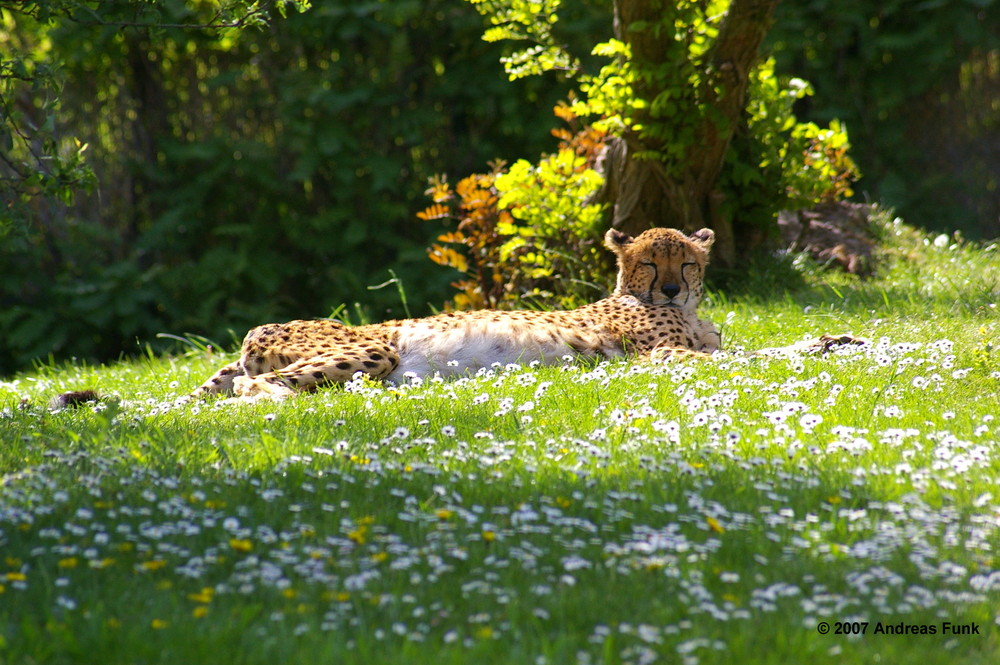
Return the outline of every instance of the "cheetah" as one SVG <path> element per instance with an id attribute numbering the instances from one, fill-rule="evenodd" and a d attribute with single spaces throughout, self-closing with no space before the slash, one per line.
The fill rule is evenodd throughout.
<path id="1" fill-rule="evenodd" d="M 671 358 L 710 358 L 720 347 L 720 335 L 713 323 L 696 316 L 704 294 L 703 279 L 715 233 L 706 227 L 688 235 L 670 228 L 652 228 L 634 238 L 613 228 L 605 234 L 605 246 L 616 255 L 618 272 L 614 292 L 606 298 L 570 311 L 511 311 L 489 310 L 444 313 L 425 318 L 398 320 L 352 327 L 330 319 L 306 320 L 267 324 L 251 329 L 243 341 L 240 359 L 224 367 L 181 401 L 220 394 L 236 396 L 249 402 L 264 399 L 278 400 L 328 384 L 347 382 L 360 372 L 372 378 L 400 383 L 410 376 L 459 375 L 499 363 L 554 363 L 569 355 L 597 359 L 631 356 L 653 361 Z M 754 355 L 778 355 L 825 352 L 839 346 L 867 344 L 867 340 L 849 335 L 826 335 L 786 347 L 763 349 Z"/>
<path id="2" fill-rule="evenodd" d="M 498 363 L 556 363 L 568 354 L 597 359 L 631 356 L 655 360 L 671 357 L 709 357 L 720 345 L 720 335 L 712 322 L 698 318 L 696 311 L 704 295 L 703 278 L 715 233 L 706 227 L 688 235 L 670 228 L 652 228 L 634 238 L 613 228 L 605 234 L 605 246 L 617 256 L 618 275 L 613 293 L 606 298 L 570 311 L 511 311 L 489 310 L 444 313 L 425 318 L 400 320 L 352 327 L 327 318 L 267 324 L 251 329 L 243 341 L 240 359 L 222 368 L 187 397 L 196 399 L 215 394 L 233 394 L 246 400 L 281 399 L 328 384 L 347 382 L 359 371 L 373 378 L 399 383 L 409 376 L 458 375 Z"/>

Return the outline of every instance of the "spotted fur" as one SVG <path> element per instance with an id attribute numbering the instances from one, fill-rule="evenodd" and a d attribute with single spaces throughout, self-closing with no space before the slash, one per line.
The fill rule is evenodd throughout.
<path id="1" fill-rule="evenodd" d="M 332 320 L 301 320 L 255 327 L 244 338 L 240 360 L 224 367 L 190 395 L 195 399 L 213 394 L 232 394 L 249 399 L 267 398 L 278 399 L 325 384 L 346 382 L 359 371 L 375 379 L 399 382 L 412 372 L 416 376 L 461 374 L 497 363 L 555 362 L 568 354 L 592 358 L 607 358 L 630 355 L 656 360 L 668 357 L 707 356 L 719 347 L 719 334 L 711 322 L 697 318 L 696 310 L 703 296 L 703 276 L 715 234 L 707 228 L 688 235 L 672 229 L 655 228 L 634 238 L 613 229 L 605 235 L 605 245 L 617 255 L 618 275 L 613 295 L 571 311 L 498 311 L 449 312 L 430 317 L 351 327 Z"/>

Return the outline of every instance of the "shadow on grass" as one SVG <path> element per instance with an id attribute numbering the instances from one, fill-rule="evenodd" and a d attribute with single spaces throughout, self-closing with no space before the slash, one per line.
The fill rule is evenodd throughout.
<path id="1" fill-rule="evenodd" d="M 7 555 L 33 562 L 29 573 L 61 571 L 68 584 L 62 592 L 87 606 L 88 613 L 63 612 L 56 632 L 43 633 L 52 599 L 40 586 L 9 597 L 19 631 L 6 630 L 9 653 L 32 657 L 43 643 L 57 657 L 98 649 L 106 635 L 85 630 L 113 618 L 133 640 L 146 640 L 150 623 L 165 644 L 200 644 L 229 662 L 292 662 L 307 653 L 337 656 L 337 662 L 421 662 L 435 654 L 448 656 L 434 662 L 527 662 L 547 651 L 551 662 L 578 662 L 581 650 L 607 663 L 631 662 L 626 649 L 669 657 L 697 643 L 701 663 L 788 663 L 837 654 L 837 662 L 868 662 L 876 654 L 925 663 L 987 663 L 998 646 L 986 603 L 923 602 L 955 586 L 934 574 L 971 558 L 941 525 L 963 529 L 970 519 L 928 497 L 900 499 L 889 485 L 858 480 L 845 469 L 749 462 L 712 455 L 644 461 L 586 473 L 553 465 L 542 468 L 446 468 L 402 460 L 302 452 L 296 460 L 249 472 L 220 468 L 186 468 L 159 456 L 67 454 L 8 487 L 13 492 L 26 490 L 44 511 L 20 505 L 29 527 L 8 530 Z M 881 636 L 862 639 L 817 634 L 818 619 L 940 625 L 943 611 L 949 621 L 984 625 L 988 634 L 946 646 L 947 636 Z M 95 562 L 104 554 L 82 526 L 92 517 L 108 531 L 112 566 L 66 572 L 67 555 L 46 552 L 42 530 L 66 532 L 58 552 L 77 545 L 93 547 Z M 236 638 L 243 633 L 262 637 L 254 647 Z M 169 657 L 147 653 L 144 662 L 170 662 Z M 190 614 L 200 601 L 208 618 Z M 170 573 L 184 567 L 193 579 Z"/>

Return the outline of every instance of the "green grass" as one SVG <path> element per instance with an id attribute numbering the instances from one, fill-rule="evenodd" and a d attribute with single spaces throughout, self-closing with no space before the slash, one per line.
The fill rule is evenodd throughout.
<path id="1" fill-rule="evenodd" d="M 176 407 L 171 404 L 234 355 L 200 352 L 100 366 L 44 366 L 0 383 L 0 663 L 607 663 L 996 662 L 1000 656 L 1000 362 L 995 346 L 1000 330 L 1000 251 L 923 238 L 905 227 L 886 225 L 895 249 L 875 279 L 861 281 L 808 266 L 762 261 L 734 296 L 715 292 L 705 312 L 722 326 L 729 353 L 711 362 L 570 364 L 548 368 L 501 367 L 470 378 L 393 387 L 361 382 L 276 404 L 248 405 L 219 401 Z M 742 351 L 844 330 L 867 336 L 873 344 L 823 357 L 753 358 Z M 52 412 L 45 404 L 61 391 L 93 387 L 112 398 L 99 405 Z M 869 622 L 865 636 L 820 635 L 822 622 Z M 877 624 L 934 626 L 935 635 L 877 634 Z M 942 635 L 943 622 L 975 625 L 979 635 Z"/>

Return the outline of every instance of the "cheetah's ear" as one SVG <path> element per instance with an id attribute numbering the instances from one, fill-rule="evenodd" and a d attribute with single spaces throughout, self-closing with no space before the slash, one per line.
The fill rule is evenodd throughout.
<path id="1" fill-rule="evenodd" d="M 613 252 L 617 253 L 625 246 L 633 242 L 633 238 L 627 234 L 612 228 L 608 230 L 605 236 L 605 246 Z"/>
<path id="2" fill-rule="evenodd" d="M 690 234 L 689 238 L 702 247 L 706 251 L 712 246 L 715 240 L 715 234 L 710 228 L 703 228 Z"/>

